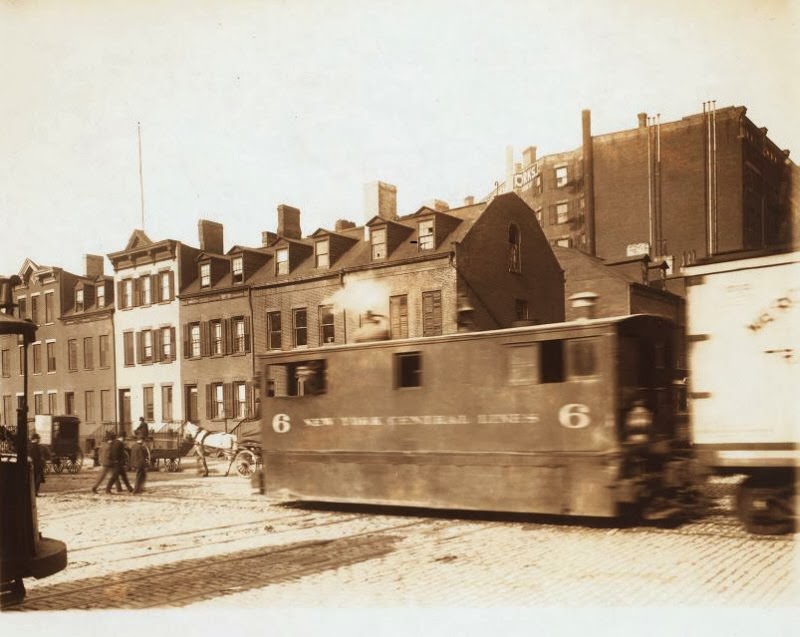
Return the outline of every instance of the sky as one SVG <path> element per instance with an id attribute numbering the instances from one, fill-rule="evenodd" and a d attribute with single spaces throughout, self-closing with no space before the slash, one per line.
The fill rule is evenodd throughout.
<path id="1" fill-rule="evenodd" d="M 800 158 L 800 87 L 794 70 L 800 57 L 800 0 L 661 1 L 597 0 L 593 2 L 449 0 L 261 0 L 137 0 L 0 0 L 0 218 L 3 222 L 0 274 L 17 274 L 26 259 L 82 274 L 85 254 L 105 254 L 124 249 L 133 230 L 141 227 L 152 240 L 174 239 L 198 246 L 197 221 L 204 217 L 224 224 L 226 251 L 234 244 L 260 246 L 262 230 L 276 230 L 278 204 L 299 207 L 304 236 L 343 219 L 364 223 L 364 184 L 380 180 L 397 186 L 398 214 L 408 214 L 436 198 L 460 206 L 466 196 L 484 197 L 505 174 L 506 148 L 511 145 L 519 162 L 523 148 L 536 145 L 539 156 L 577 148 L 581 140 L 581 110 L 590 108 L 594 135 L 636 127 L 639 111 L 671 121 L 703 110 L 703 102 L 714 99 L 718 108 L 743 104 L 755 125 L 768 127 L 771 140 Z"/>

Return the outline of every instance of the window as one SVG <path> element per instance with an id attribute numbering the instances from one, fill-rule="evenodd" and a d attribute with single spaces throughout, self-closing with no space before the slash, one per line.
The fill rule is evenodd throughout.
<path id="1" fill-rule="evenodd" d="M 418 228 L 418 249 L 421 251 L 434 249 L 435 245 L 434 236 L 434 220 L 419 221 Z"/>
<path id="2" fill-rule="evenodd" d="M 47 413 L 53 415 L 58 414 L 57 405 L 57 392 L 48 392 L 48 409 Z"/>
<path id="3" fill-rule="evenodd" d="M 54 297 L 53 293 L 45 293 L 44 297 L 45 305 L 45 323 L 49 324 L 54 322 L 54 306 L 53 301 Z"/>
<path id="4" fill-rule="evenodd" d="M 119 307 L 123 309 L 132 307 L 133 299 L 133 283 L 132 279 L 126 279 L 121 282 L 120 289 Z"/>
<path id="5" fill-rule="evenodd" d="M 161 388 L 161 394 L 162 422 L 171 422 L 173 418 L 173 390 L 172 385 L 163 385 Z"/>
<path id="6" fill-rule="evenodd" d="M 276 274 L 279 275 L 288 274 L 289 272 L 288 248 L 283 248 L 276 251 Z"/>
<path id="7" fill-rule="evenodd" d="M 55 351 L 56 349 L 54 341 L 49 341 L 46 343 L 47 369 L 48 373 L 56 372 L 56 355 Z"/>
<path id="8" fill-rule="evenodd" d="M 90 423 L 96 422 L 95 421 L 94 391 L 89 390 L 84 392 L 84 416 L 85 422 Z"/>
<path id="9" fill-rule="evenodd" d="M 33 369 L 33 374 L 42 374 L 41 351 L 41 343 L 34 343 L 32 347 Z"/>
<path id="10" fill-rule="evenodd" d="M 520 321 L 524 321 L 529 319 L 528 307 L 528 303 L 526 299 L 515 299 L 515 314 L 516 320 Z"/>
<path id="11" fill-rule="evenodd" d="M 535 175 L 533 184 L 534 188 L 535 194 L 540 194 L 543 192 L 542 181 L 542 177 L 541 172 Z"/>
<path id="12" fill-rule="evenodd" d="M 234 257 L 232 261 L 232 279 L 234 284 L 239 284 L 244 281 L 243 264 L 243 257 L 239 256 L 240 257 Z"/>
<path id="13" fill-rule="evenodd" d="M 243 382 L 237 382 L 233 384 L 234 390 L 235 410 L 234 417 L 239 418 L 243 418 L 247 417 L 247 399 L 246 384 Z"/>
<path id="14" fill-rule="evenodd" d="M 153 341 L 153 334 L 151 330 L 144 330 L 140 332 L 140 363 L 152 363 L 154 358 Z"/>
<path id="15" fill-rule="evenodd" d="M 68 371 L 77 371 L 78 367 L 78 361 L 77 357 L 78 353 L 77 343 L 77 339 L 69 339 L 67 344 L 68 354 Z"/>
<path id="16" fill-rule="evenodd" d="M 375 228 L 371 230 L 370 235 L 372 251 L 372 260 L 384 259 L 387 255 L 386 246 L 386 228 Z"/>
<path id="17" fill-rule="evenodd" d="M 150 422 L 154 422 L 154 390 L 153 386 L 143 386 L 143 415 L 146 421 Z"/>
<path id="18" fill-rule="evenodd" d="M 200 323 L 191 323 L 188 330 L 189 334 L 188 345 L 188 357 L 192 358 L 201 357 L 201 348 Z"/>
<path id="19" fill-rule="evenodd" d="M 20 318 L 27 318 L 27 306 L 25 297 L 18 297 L 18 310 Z"/>
<path id="20" fill-rule="evenodd" d="M 395 354 L 395 364 L 396 380 L 395 384 L 396 388 L 402 388 L 417 387 L 421 386 L 421 377 L 422 369 L 420 352 L 405 353 Z"/>
<path id="21" fill-rule="evenodd" d="M 99 364 L 101 368 L 107 368 L 109 365 L 109 361 L 108 357 L 109 353 L 109 335 L 101 335 L 98 337 L 99 355 Z"/>
<path id="22" fill-rule="evenodd" d="M 232 348 L 233 353 L 243 353 L 249 351 L 249 339 L 248 320 L 244 317 L 237 317 L 232 319 L 232 329 L 233 333 Z"/>
<path id="23" fill-rule="evenodd" d="M 311 396 L 324 394 L 326 390 L 326 360 L 306 360 L 292 363 L 270 365 L 268 371 L 268 389 L 267 394 L 281 397 L 294 396 Z"/>
<path id="24" fill-rule="evenodd" d="M 208 414 L 209 418 L 216 419 L 222 419 L 226 417 L 225 414 L 224 387 L 222 383 L 214 383 L 210 385 L 211 391 L 211 412 Z"/>
<path id="25" fill-rule="evenodd" d="M 559 188 L 566 186 L 568 182 L 568 173 L 567 166 L 556 166 L 555 171 L 556 187 Z"/>
<path id="26" fill-rule="evenodd" d="M 408 337 L 408 312 L 407 295 L 390 296 L 390 320 L 391 338 L 395 339 Z"/>
<path id="27" fill-rule="evenodd" d="M 569 202 L 563 201 L 556 203 L 555 208 L 555 223 L 560 224 L 567 223 L 569 219 Z"/>
<path id="28" fill-rule="evenodd" d="M 293 346 L 298 347 L 307 346 L 307 312 L 305 308 L 301 308 L 293 310 Z"/>
<path id="29" fill-rule="evenodd" d="M 567 248 L 572 247 L 572 241 L 570 237 L 563 237 L 556 239 L 555 244 L 556 245 L 561 247 L 565 247 Z"/>
<path id="30" fill-rule="evenodd" d="M 215 320 L 210 322 L 211 355 L 224 355 L 223 324 L 221 320 Z"/>
<path id="31" fill-rule="evenodd" d="M 315 242 L 315 266 L 318 268 L 328 268 L 330 264 L 329 255 L 329 239 L 325 239 Z"/>
<path id="32" fill-rule="evenodd" d="M 570 377 L 586 377 L 595 375 L 597 368 L 597 339 L 593 338 L 583 338 L 568 341 L 568 349 L 569 371 Z"/>
<path id="33" fill-rule="evenodd" d="M 335 342 L 335 331 L 333 306 L 329 305 L 324 305 L 319 307 L 319 331 L 320 329 L 319 340 L 320 344 L 333 343 Z"/>
<path id="34" fill-rule="evenodd" d="M 105 284 L 100 285 L 96 286 L 96 297 L 97 307 L 101 308 L 105 307 Z"/>
<path id="35" fill-rule="evenodd" d="M 38 325 L 39 323 L 39 310 L 38 312 L 39 304 L 39 295 L 35 295 L 31 297 L 31 318 L 30 316 L 32 322 Z"/>
<path id="36" fill-rule="evenodd" d="M 267 312 L 267 346 L 269 350 L 280 350 L 282 337 L 281 330 L 281 312 Z"/>
<path id="37" fill-rule="evenodd" d="M 172 300 L 173 294 L 173 273 L 170 271 L 164 271 L 159 273 L 158 277 L 159 285 L 159 298 L 158 300 L 163 302 Z"/>
<path id="38" fill-rule="evenodd" d="M 0 372 L 3 377 L 10 377 L 10 351 L 7 349 L 3 349 L 0 353 Z"/>
<path id="39" fill-rule="evenodd" d="M 93 341 L 92 337 L 85 337 L 83 340 L 83 347 L 84 369 L 90 370 L 94 368 L 93 353 Z"/>
<path id="40" fill-rule="evenodd" d="M 171 361 L 175 359 L 174 348 L 173 327 L 162 327 L 160 330 L 160 361 Z"/>
<path id="41" fill-rule="evenodd" d="M 200 286 L 203 288 L 211 286 L 211 268 L 210 263 L 204 263 L 200 265 Z"/>
<path id="42" fill-rule="evenodd" d="M 113 408 L 111 404 L 111 390 L 100 390 L 100 418 L 101 422 L 108 422 L 113 420 Z"/>
<path id="43" fill-rule="evenodd" d="M 537 344 L 529 344 L 531 345 L 513 346 L 508 348 L 509 382 L 512 385 L 517 385 L 534 384 L 539 382 L 539 353 Z"/>
<path id="44" fill-rule="evenodd" d="M 140 301 L 141 305 L 151 305 L 153 300 L 152 289 L 152 281 L 150 276 L 145 276 L 138 279 L 139 283 Z"/>
<path id="45" fill-rule="evenodd" d="M 540 343 L 540 357 L 541 383 L 555 383 L 564 381 L 564 352 L 563 341 L 556 340 L 544 341 Z"/>
<path id="46" fill-rule="evenodd" d="M 84 290 L 79 288 L 76 292 L 75 308 L 76 312 L 83 312 L 85 308 L 84 299 Z"/>
<path id="47" fill-rule="evenodd" d="M 16 426 L 16 421 L 12 413 L 12 396 L 8 395 L 4 395 L 2 402 L 2 424 L 7 427 L 12 426 Z"/>
<path id="48" fill-rule="evenodd" d="M 195 423 L 197 423 L 199 419 L 198 406 L 198 394 L 196 385 L 187 385 L 185 388 L 185 412 L 186 420 Z"/>
<path id="49" fill-rule="evenodd" d="M 134 365 L 134 336 L 133 332 L 123 332 L 123 353 L 124 359 L 123 361 L 125 366 L 130 366 Z"/>
<path id="50" fill-rule="evenodd" d="M 34 394 L 34 415 L 40 415 L 44 413 L 44 398 L 43 393 L 39 392 Z"/>
<path id="51" fill-rule="evenodd" d="M 422 292 L 423 316 L 423 336 L 432 336 L 442 334 L 442 317 L 441 294 L 441 290 Z"/>
<path id="52" fill-rule="evenodd" d="M 508 267 L 510 272 L 515 273 L 521 273 L 521 257 L 520 234 L 519 227 L 515 224 L 511 224 L 509 227 L 508 240 Z"/>
<path id="53" fill-rule="evenodd" d="M 70 415 L 75 415 L 75 401 L 74 392 L 65 392 L 65 414 Z"/>

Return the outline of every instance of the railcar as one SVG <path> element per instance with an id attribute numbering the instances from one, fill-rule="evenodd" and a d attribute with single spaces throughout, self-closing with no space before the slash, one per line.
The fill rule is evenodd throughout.
<path id="1" fill-rule="evenodd" d="M 797 528 L 800 454 L 800 341 L 800 251 L 722 255 L 682 270 L 686 277 L 689 360 L 689 401 L 693 440 L 700 461 L 715 473 L 743 475 L 736 498 L 737 513 L 744 526 L 751 532 L 761 534 L 786 534 Z"/>
<path id="2" fill-rule="evenodd" d="M 640 315 L 608 319 L 588 319 L 567 323 L 323 347 L 261 356 L 263 474 L 260 478 L 262 492 L 273 499 L 581 516 L 615 517 L 635 511 L 648 520 L 693 515 L 699 506 L 698 487 L 702 480 L 685 429 L 677 426 L 677 390 L 675 386 L 675 326 L 668 320 L 653 316 Z"/>

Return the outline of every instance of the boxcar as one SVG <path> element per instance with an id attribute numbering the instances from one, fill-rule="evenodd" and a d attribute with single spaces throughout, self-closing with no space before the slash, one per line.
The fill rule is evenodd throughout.
<path id="1" fill-rule="evenodd" d="M 656 316 L 636 316 L 420 338 L 332 346 L 262 356 L 263 493 L 279 499 L 584 516 L 616 517 L 628 509 L 641 511 L 646 518 L 664 518 L 694 510 L 698 475 L 687 438 L 676 425 L 676 403 L 673 323 Z"/>

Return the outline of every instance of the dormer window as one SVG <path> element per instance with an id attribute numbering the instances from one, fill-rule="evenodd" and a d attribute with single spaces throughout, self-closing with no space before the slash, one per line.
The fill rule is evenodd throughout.
<path id="1" fill-rule="evenodd" d="M 386 228 L 373 228 L 370 233 L 370 237 L 372 249 L 372 260 L 383 259 L 386 257 Z"/>
<path id="2" fill-rule="evenodd" d="M 235 257 L 232 261 L 232 276 L 234 284 L 239 284 L 244 281 L 243 268 L 243 259 L 240 255 L 239 257 Z"/>
<path id="3" fill-rule="evenodd" d="M 100 308 L 105 307 L 105 284 L 100 285 L 96 286 L 96 295 L 97 307 Z"/>
<path id="4" fill-rule="evenodd" d="M 201 288 L 210 287 L 211 283 L 211 267 L 210 263 L 204 263 L 200 265 L 200 284 Z"/>
<path id="5" fill-rule="evenodd" d="M 85 308 L 84 297 L 84 291 L 82 288 L 77 290 L 76 289 L 75 310 L 77 312 L 83 312 Z"/>
<path id="6" fill-rule="evenodd" d="M 419 221 L 418 228 L 418 248 L 420 251 L 427 250 L 431 250 L 435 248 L 434 231 L 434 220 Z"/>
<path id="7" fill-rule="evenodd" d="M 329 268 L 330 264 L 329 253 L 329 239 L 324 239 L 315 242 L 315 268 Z"/>
<path id="8" fill-rule="evenodd" d="M 276 251 L 276 274 L 278 275 L 289 274 L 289 259 L 288 248 L 282 248 Z"/>

